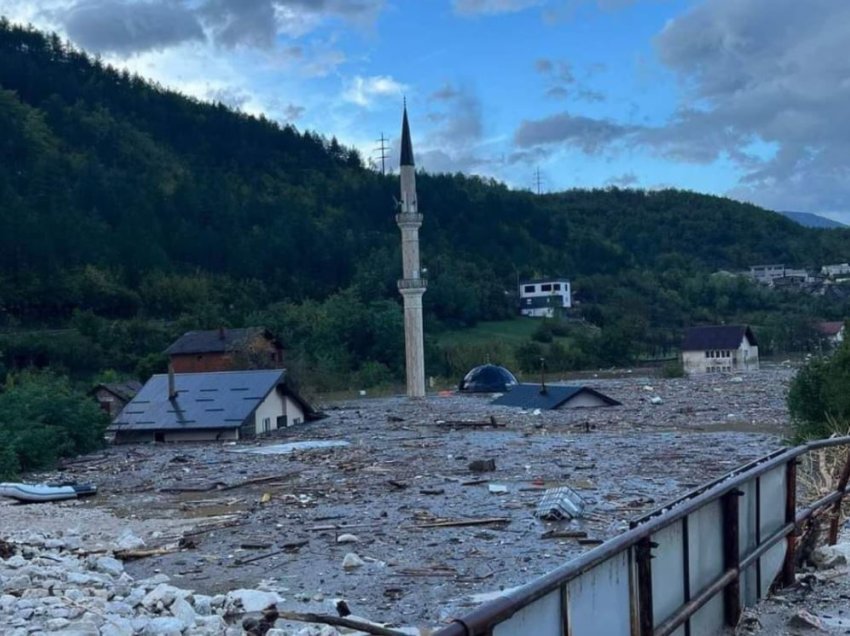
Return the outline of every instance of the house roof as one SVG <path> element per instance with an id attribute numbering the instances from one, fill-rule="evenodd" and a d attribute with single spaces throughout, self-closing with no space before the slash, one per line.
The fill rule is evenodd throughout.
<path id="1" fill-rule="evenodd" d="M 565 277 L 551 277 L 549 278 L 541 278 L 524 280 L 520 281 L 519 285 L 522 286 L 528 284 L 534 284 L 557 283 L 568 283 L 570 282 L 569 278 Z"/>
<path id="2" fill-rule="evenodd" d="M 817 324 L 816 327 L 817 331 L 823 335 L 830 336 L 835 336 L 839 334 L 844 327 L 844 321 L 835 321 L 833 322 L 822 322 Z"/>
<path id="3" fill-rule="evenodd" d="M 621 405 L 619 402 L 591 388 L 582 386 L 546 385 L 546 392 L 541 394 L 541 387 L 537 384 L 519 384 L 511 389 L 506 393 L 492 402 L 493 405 L 520 407 L 530 409 L 550 410 L 559 408 L 580 394 L 590 394 L 600 399 L 610 406 Z"/>
<path id="4" fill-rule="evenodd" d="M 279 388 L 302 406 L 306 419 L 315 419 L 317 415 L 314 409 L 291 388 L 286 385 L 286 370 L 261 370 L 175 374 L 175 386 L 178 396 L 169 400 L 168 374 L 161 374 L 153 376 L 115 419 L 109 429 L 113 431 L 132 430 L 231 429 L 240 427 L 273 390 Z"/>
<path id="5" fill-rule="evenodd" d="M 166 355 L 208 353 L 232 351 L 238 349 L 248 341 L 257 336 L 263 335 L 271 340 L 271 334 L 261 327 L 253 327 L 249 328 L 227 329 L 223 328 L 212 330 L 186 332 L 165 350 Z"/>
<path id="6" fill-rule="evenodd" d="M 722 325 L 720 326 L 704 326 L 691 328 L 686 331 L 682 346 L 682 351 L 699 351 L 715 349 L 737 349 L 745 336 L 751 345 L 757 346 L 757 341 L 751 329 L 744 325 Z"/>
<path id="7" fill-rule="evenodd" d="M 93 394 L 101 388 L 106 390 L 123 400 L 130 401 L 139 391 L 143 387 L 142 383 L 136 380 L 130 380 L 130 381 L 110 383 L 102 383 L 95 386 L 88 394 Z"/>

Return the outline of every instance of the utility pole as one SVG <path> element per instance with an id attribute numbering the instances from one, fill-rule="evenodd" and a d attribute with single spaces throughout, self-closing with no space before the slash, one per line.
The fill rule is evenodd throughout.
<path id="1" fill-rule="evenodd" d="M 386 175 L 385 168 L 385 164 L 387 156 L 387 152 L 388 148 L 387 143 L 389 141 L 384 135 L 382 131 L 380 137 L 377 141 L 380 145 L 373 151 L 379 154 L 381 162 L 381 169 L 382 175 Z"/>
<path id="2" fill-rule="evenodd" d="M 534 181 L 536 192 L 539 196 L 541 193 L 541 188 L 543 179 L 542 178 L 539 167 L 537 167 L 535 173 L 535 181 Z"/>

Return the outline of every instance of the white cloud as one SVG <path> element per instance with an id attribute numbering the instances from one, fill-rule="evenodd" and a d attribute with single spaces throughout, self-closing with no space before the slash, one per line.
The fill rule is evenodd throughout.
<path id="1" fill-rule="evenodd" d="M 491 15 L 518 12 L 536 6 L 543 4 L 544 0 L 453 0 L 453 7 L 456 13 L 467 16 L 476 15 Z"/>
<path id="2" fill-rule="evenodd" d="M 377 76 L 365 77 L 357 75 L 349 80 L 342 96 L 344 100 L 365 107 L 371 106 L 376 99 L 384 97 L 401 96 L 408 87 L 389 76 Z"/>

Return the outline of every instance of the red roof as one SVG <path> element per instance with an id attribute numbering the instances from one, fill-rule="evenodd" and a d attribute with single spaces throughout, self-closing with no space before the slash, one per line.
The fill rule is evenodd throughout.
<path id="1" fill-rule="evenodd" d="M 844 322 L 840 321 L 834 322 L 822 322 L 817 324 L 816 327 L 817 331 L 822 334 L 828 336 L 835 336 L 839 334 L 844 327 Z"/>

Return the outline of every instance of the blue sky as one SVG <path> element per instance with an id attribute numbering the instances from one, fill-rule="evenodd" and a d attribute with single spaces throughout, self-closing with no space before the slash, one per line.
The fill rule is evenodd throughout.
<path id="1" fill-rule="evenodd" d="M 850 4 L 844 0 L 586 0 L 3 0 L 0 10 L 12 19 L 57 31 L 82 48 L 182 92 L 334 136 L 372 158 L 381 132 L 389 137 L 393 161 L 397 153 L 401 100 L 407 97 L 418 165 L 429 171 L 461 171 L 496 178 L 515 188 L 532 188 L 538 168 L 546 191 L 578 187 L 676 187 L 730 196 L 772 208 L 815 212 L 850 223 L 850 122 L 844 113 L 850 97 Z"/>

